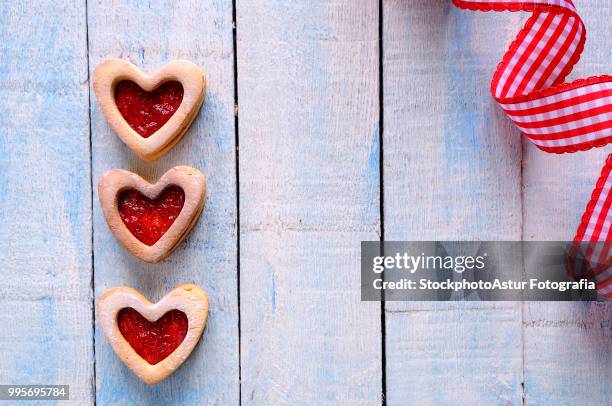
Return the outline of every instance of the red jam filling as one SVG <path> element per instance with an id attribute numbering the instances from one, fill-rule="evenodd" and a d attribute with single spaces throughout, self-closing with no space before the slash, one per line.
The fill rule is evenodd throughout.
<path id="1" fill-rule="evenodd" d="M 132 81 L 125 80 L 118 83 L 115 90 L 115 99 L 118 109 L 124 118 L 133 129 L 144 138 L 148 138 L 162 127 L 176 111 L 180 105 L 183 98 L 183 88 L 180 82 L 174 81 L 167 82 L 150 92 L 145 91 Z"/>
<path id="2" fill-rule="evenodd" d="M 118 208 L 121 219 L 133 235 L 144 244 L 151 246 L 157 242 L 175 221 L 183 207 L 185 199 L 184 191 L 179 186 L 168 186 L 157 199 L 152 200 L 135 190 L 126 190 L 121 193 L 118 200 Z"/>
<path id="3" fill-rule="evenodd" d="M 136 352 L 151 365 L 155 365 L 170 355 L 183 341 L 186 336 L 188 328 L 188 322 L 186 314 L 179 310 L 172 310 L 164 314 L 161 318 L 154 322 L 150 322 L 133 308 L 123 308 L 119 313 L 117 318 L 118 328 L 125 339 Z"/>

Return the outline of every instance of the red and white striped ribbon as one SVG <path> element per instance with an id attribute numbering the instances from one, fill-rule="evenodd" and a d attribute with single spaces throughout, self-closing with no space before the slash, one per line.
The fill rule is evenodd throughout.
<path id="1" fill-rule="evenodd" d="M 491 84 L 491 93 L 499 105 L 520 130 L 541 150 L 552 153 L 575 152 L 612 144 L 612 76 L 605 75 L 564 83 L 565 79 L 579 59 L 586 39 L 586 28 L 571 0 L 536 0 L 528 1 L 506 0 L 452 0 L 457 7 L 477 11 L 526 11 L 532 13 L 498 66 Z M 575 273 L 586 274 L 578 271 L 587 263 L 590 267 L 590 274 L 595 278 L 599 292 L 607 299 L 612 299 L 612 257 L 609 242 L 612 242 L 612 154 L 610 154 L 594 191 L 574 240 L 578 242 L 594 242 L 582 251 L 581 266 L 573 267 Z"/>

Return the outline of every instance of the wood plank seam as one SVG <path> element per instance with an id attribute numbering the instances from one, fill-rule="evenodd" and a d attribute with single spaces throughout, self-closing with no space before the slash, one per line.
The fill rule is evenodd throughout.
<path id="1" fill-rule="evenodd" d="M 241 345 L 241 311 L 240 278 L 241 271 L 240 262 L 240 189 L 239 166 L 239 117 L 238 84 L 237 33 L 236 4 L 236 0 L 232 0 L 232 28 L 234 79 L 234 122 L 235 144 L 235 174 L 236 198 L 236 272 L 237 316 L 238 342 L 238 399 L 239 405 L 242 405 L 242 368 Z"/>
<path id="2" fill-rule="evenodd" d="M 385 238 L 384 219 L 384 37 L 384 25 L 383 0 L 378 0 L 378 30 L 379 70 L 378 75 L 379 85 L 378 89 L 379 93 L 379 120 L 378 124 L 379 134 L 379 202 L 380 242 L 384 242 Z M 385 303 L 384 295 L 381 296 L 380 311 L 381 345 L 381 387 L 382 397 L 381 395 L 382 406 L 386 406 L 386 326 Z M 384 282 L 384 273 L 382 277 Z M 380 255 L 384 255 L 383 251 Z"/>
<path id="3" fill-rule="evenodd" d="M 520 222 L 520 240 L 524 242 L 525 238 L 524 232 L 525 228 L 524 224 L 525 220 L 525 195 L 524 191 L 525 189 L 524 168 L 525 140 L 520 133 L 521 138 L 520 159 L 520 209 L 521 213 Z M 525 309 L 523 305 L 521 305 L 520 317 L 521 339 L 521 395 L 521 405 L 526 406 L 525 377 L 525 329 L 524 325 L 525 315 Z M 524 257 L 523 259 L 523 270 L 524 268 Z"/>
<path id="4" fill-rule="evenodd" d="M 91 124 L 92 118 L 92 107 L 91 98 L 94 94 L 91 90 L 91 68 L 89 54 L 90 45 L 89 40 L 88 5 L 88 0 L 85 0 L 85 10 L 86 52 L 87 74 L 88 110 L 89 151 L 90 171 L 90 215 L 92 219 L 91 226 L 91 274 L 90 285 L 92 302 L 91 306 L 92 318 L 92 351 L 93 357 L 92 370 L 93 368 L 91 387 L 92 387 L 93 405 L 97 405 L 96 389 L 96 365 L 95 334 L 96 326 L 95 303 L 96 299 L 95 294 L 95 274 L 94 223 L 93 219 L 94 215 L 94 210 L 93 206 L 94 202 L 93 159 L 93 149 L 92 128 Z"/>

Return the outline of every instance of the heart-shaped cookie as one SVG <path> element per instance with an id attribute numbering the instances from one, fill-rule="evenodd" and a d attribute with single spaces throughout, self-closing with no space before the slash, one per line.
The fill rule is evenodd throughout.
<path id="1" fill-rule="evenodd" d="M 113 130 L 117 133 L 124 143 L 145 161 L 152 161 L 163 155 L 179 141 L 197 114 L 205 94 L 206 81 L 203 72 L 190 61 L 171 61 L 153 75 L 147 75 L 125 59 L 110 59 L 98 64 L 93 73 L 93 88 L 101 109 Z"/>
<path id="2" fill-rule="evenodd" d="M 178 166 L 169 170 L 154 184 L 149 183 L 136 174 L 126 170 L 118 169 L 110 170 L 101 177 L 98 184 L 98 192 L 101 206 L 110 230 L 123 246 L 135 256 L 146 262 L 157 263 L 170 255 L 195 224 L 204 206 L 205 198 L 206 180 L 203 174 L 196 169 L 185 166 Z"/>
<path id="3" fill-rule="evenodd" d="M 137 291 L 128 287 L 116 287 L 108 290 L 99 297 L 97 305 L 97 317 L 108 340 L 115 352 L 126 365 L 147 384 L 154 384 L 158 383 L 174 372 L 189 356 L 202 335 L 208 315 L 208 298 L 205 292 L 195 285 L 185 284 L 175 288 L 157 303 L 153 304 Z"/>

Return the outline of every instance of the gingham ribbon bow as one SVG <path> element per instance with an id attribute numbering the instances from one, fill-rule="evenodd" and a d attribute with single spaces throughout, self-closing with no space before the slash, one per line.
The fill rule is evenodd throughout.
<path id="1" fill-rule="evenodd" d="M 541 150 L 552 153 L 570 153 L 604 146 L 612 142 L 612 76 L 605 75 L 564 83 L 565 79 L 579 59 L 586 39 L 586 29 L 571 0 L 541 0 L 527 1 L 505 0 L 452 0 L 457 7 L 477 11 L 526 11 L 532 13 L 498 66 L 491 83 L 491 94 L 507 115 L 524 134 Z M 590 245 L 582 252 L 581 263 L 592 263 L 590 274 L 595 278 L 599 293 L 607 299 L 612 299 L 612 259 L 610 252 L 612 213 L 612 154 L 610 154 L 583 217 L 574 240 L 590 242 L 607 242 Z"/>

